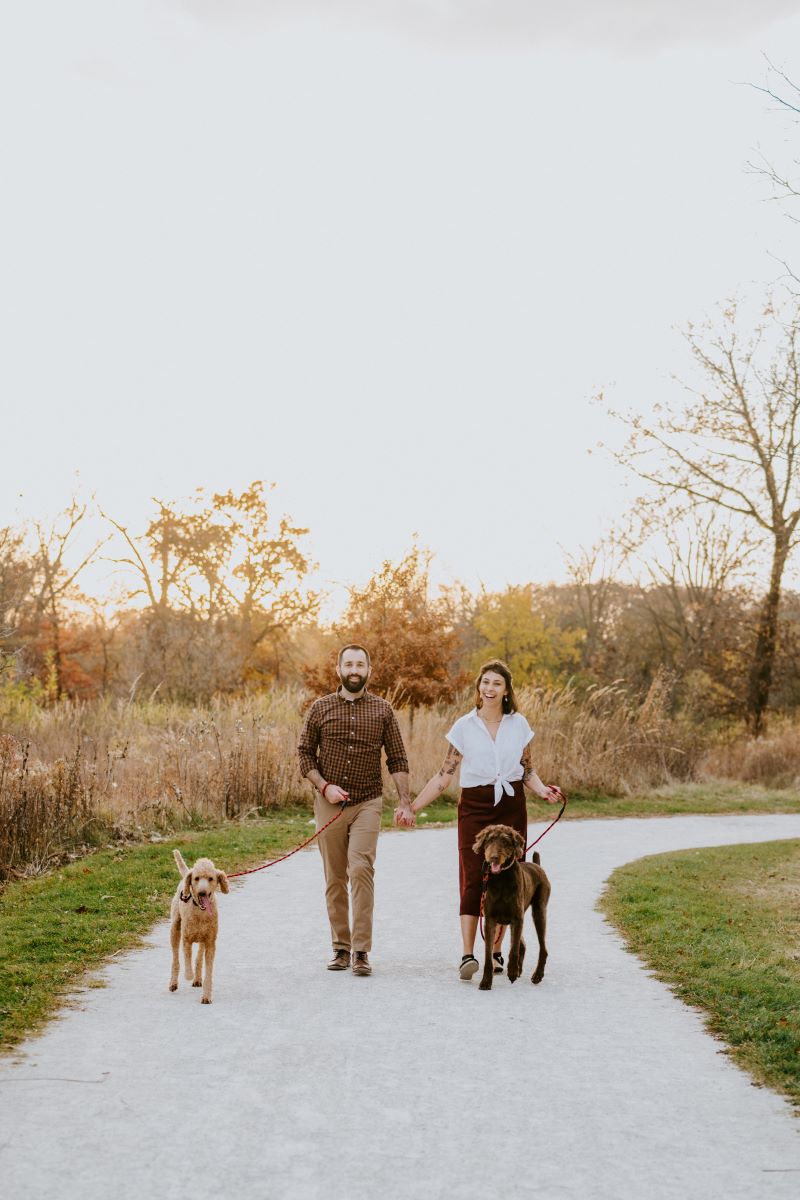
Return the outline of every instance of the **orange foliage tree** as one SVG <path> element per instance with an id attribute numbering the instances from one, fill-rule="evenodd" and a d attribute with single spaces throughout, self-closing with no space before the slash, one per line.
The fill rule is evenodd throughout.
<path id="1" fill-rule="evenodd" d="M 338 649 L 349 642 L 363 644 L 369 650 L 372 663 L 371 690 L 390 696 L 396 704 L 416 707 L 451 700 L 466 678 L 454 667 L 460 640 L 453 626 L 452 606 L 446 595 L 431 599 L 429 581 L 430 554 L 415 546 L 397 563 L 386 561 L 363 588 L 351 587 L 348 606 L 342 618 L 331 627 Z M 305 672 L 307 685 L 316 692 L 328 692 L 337 686 L 335 651 L 326 661 L 309 666 Z"/>

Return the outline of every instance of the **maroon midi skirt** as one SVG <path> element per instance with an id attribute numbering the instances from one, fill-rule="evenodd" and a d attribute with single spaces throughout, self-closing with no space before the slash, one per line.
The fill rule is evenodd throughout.
<path id="1" fill-rule="evenodd" d="M 511 783 L 514 792 L 511 797 L 504 792 L 499 803 L 494 805 L 494 784 L 462 789 L 458 809 L 459 886 L 460 890 L 460 914 L 478 917 L 480 913 L 483 867 L 483 858 L 472 849 L 479 832 L 491 824 L 505 824 L 518 831 L 527 843 L 527 812 L 523 784 L 521 780 Z"/>

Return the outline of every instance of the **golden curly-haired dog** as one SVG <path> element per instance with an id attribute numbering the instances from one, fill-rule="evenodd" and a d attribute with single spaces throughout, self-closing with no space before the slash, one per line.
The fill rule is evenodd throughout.
<path id="1" fill-rule="evenodd" d="M 539 943 L 539 958 L 530 980 L 537 985 L 543 978 L 547 956 L 545 941 L 547 905 L 551 890 L 549 881 L 540 864 L 539 854 L 535 852 L 531 863 L 519 861 L 519 857 L 525 850 L 525 841 L 519 833 L 507 825 L 495 824 L 482 829 L 474 844 L 474 852 L 482 854 L 488 867 L 483 911 L 485 947 L 485 963 L 480 985 L 481 990 L 491 990 L 493 979 L 493 963 L 492 954 L 497 925 L 510 925 L 511 937 L 507 974 L 511 984 L 521 975 L 526 946 L 522 937 L 524 912 L 530 907 Z"/>
<path id="2" fill-rule="evenodd" d="M 175 848 L 173 855 L 182 879 L 172 899 L 170 937 L 172 952 L 172 965 L 169 990 L 174 992 L 178 988 L 179 965 L 179 945 L 183 943 L 185 978 L 192 980 L 192 986 L 203 988 L 201 1002 L 209 1005 L 212 1001 L 213 968 L 218 927 L 218 916 L 215 897 L 218 889 L 224 893 L 230 892 L 227 877 L 209 858 L 199 858 L 192 868 L 188 868 L 179 851 Z M 192 970 L 192 947 L 193 943 L 199 943 L 194 970 Z"/>

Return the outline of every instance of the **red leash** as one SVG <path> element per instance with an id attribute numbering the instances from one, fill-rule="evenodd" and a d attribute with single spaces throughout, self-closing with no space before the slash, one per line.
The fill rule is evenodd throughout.
<path id="1" fill-rule="evenodd" d="M 292 850 L 280 857 L 253 868 L 233 873 L 228 873 L 227 878 L 230 879 L 247 875 L 266 869 L 279 863 L 287 859 L 307 846 L 317 838 L 326 829 L 342 815 L 345 806 L 343 803 L 342 806 L 336 814 L 310 837 Z"/>
<path id="2" fill-rule="evenodd" d="M 556 817 L 537 838 L 525 847 L 524 855 L 543 838 L 546 834 L 561 818 L 565 810 L 567 803 L 567 799 L 562 790 L 554 785 L 552 785 L 550 790 L 557 791 L 562 798 L 562 805 L 560 810 Z"/>

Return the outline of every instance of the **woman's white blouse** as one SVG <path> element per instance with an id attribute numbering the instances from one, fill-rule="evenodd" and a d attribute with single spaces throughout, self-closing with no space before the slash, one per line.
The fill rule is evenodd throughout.
<path id="1" fill-rule="evenodd" d="M 462 788 L 494 784 L 495 794 L 494 804 L 498 805 L 504 792 L 509 795 L 513 794 L 512 782 L 522 779 L 524 771 L 520 761 L 523 751 L 535 735 L 525 717 L 519 712 L 503 715 L 494 741 L 475 707 L 471 712 L 458 719 L 446 735 L 447 739 L 463 756 L 460 779 Z"/>

